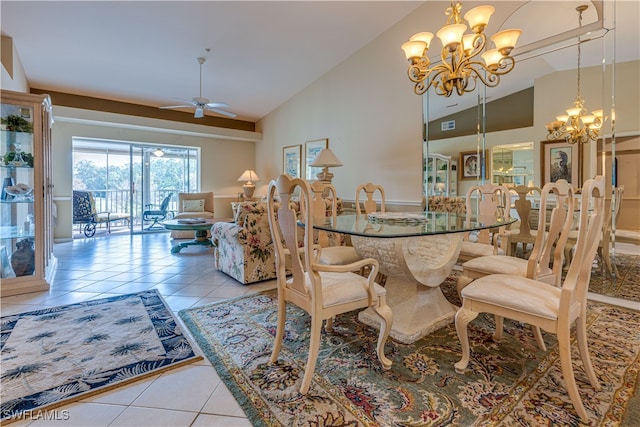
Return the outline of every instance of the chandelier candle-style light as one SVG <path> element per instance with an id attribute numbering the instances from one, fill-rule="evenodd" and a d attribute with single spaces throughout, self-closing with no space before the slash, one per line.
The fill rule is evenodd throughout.
<path id="1" fill-rule="evenodd" d="M 566 115 L 557 116 L 555 120 L 546 125 L 548 133 L 547 140 L 556 140 L 565 139 L 569 144 L 582 143 L 587 143 L 595 141 L 599 138 L 601 129 L 605 119 L 603 116 L 603 110 L 595 110 L 589 115 L 584 107 L 584 101 L 581 97 L 581 75 L 580 71 L 581 55 L 581 41 L 578 37 L 577 90 L 577 94 L 573 107 L 566 110 Z M 579 26 L 582 27 L 582 12 L 588 8 L 587 4 L 576 7 L 579 15 Z"/>
<path id="2" fill-rule="evenodd" d="M 434 34 L 430 32 L 421 32 L 413 35 L 402 47 L 409 62 L 408 78 L 415 83 L 414 92 L 419 95 L 424 94 L 432 85 L 438 95 L 449 97 L 454 90 L 460 95 L 475 90 L 477 78 L 488 87 L 498 86 L 501 77 L 514 69 L 515 61 L 511 54 L 521 34 L 520 29 L 509 29 L 498 32 L 489 38 L 495 44 L 493 49 L 487 49 L 487 37 L 484 31 L 495 8 L 489 5 L 478 6 L 470 10 L 461 18 L 462 3 L 452 1 L 450 7 L 446 9 L 447 24 L 435 34 L 442 41 L 441 62 L 429 68 L 431 61 L 427 55 Z M 465 35 L 466 28 L 465 19 L 472 32 Z M 476 58 L 479 54 L 482 59 Z"/>

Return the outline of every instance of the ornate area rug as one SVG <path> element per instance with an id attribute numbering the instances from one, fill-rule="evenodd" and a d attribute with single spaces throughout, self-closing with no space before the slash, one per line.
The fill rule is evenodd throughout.
<path id="1" fill-rule="evenodd" d="M 615 261 L 618 270 L 619 276 L 615 278 L 608 274 L 597 271 L 593 271 L 589 287 L 589 291 L 594 293 L 640 302 L 640 256 L 623 254 L 616 254 Z"/>
<path id="2" fill-rule="evenodd" d="M 293 306 L 289 306 L 285 342 L 277 364 L 268 365 L 276 326 L 276 291 L 269 291 L 201 307 L 181 311 L 180 315 L 252 423 L 257 426 L 448 426 L 581 425 L 563 385 L 557 342 L 554 335 L 544 333 L 547 352 L 538 350 L 529 326 L 505 320 L 505 334 L 501 343 L 492 342 L 493 317 L 481 315 L 469 325 L 472 357 L 467 374 L 456 374 L 453 365 L 461 356 L 460 345 L 453 324 L 436 331 L 410 346 L 388 340 L 385 353 L 394 363 L 389 371 L 382 370 L 375 355 L 377 331 L 358 323 L 356 312 L 340 316 L 334 321 L 334 333 L 323 335 L 316 371 L 309 393 L 304 397 L 298 392 L 307 356 L 310 320 L 307 314 Z M 593 427 L 620 425 L 637 390 L 640 370 L 640 312 L 602 304 L 589 304 L 588 335 L 593 364 L 603 389 L 596 391 L 589 385 L 574 345 L 573 357 L 578 386 Z M 452 277 L 442 285 L 453 299 L 455 281 Z"/>
<path id="3" fill-rule="evenodd" d="M 163 370 L 200 359 L 195 353 L 172 314 L 157 291 L 152 290 L 143 292 L 1 317 L 1 412 L 3 421 L 31 416 L 36 412 L 86 397 L 90 394 L 109 389 Z"/>

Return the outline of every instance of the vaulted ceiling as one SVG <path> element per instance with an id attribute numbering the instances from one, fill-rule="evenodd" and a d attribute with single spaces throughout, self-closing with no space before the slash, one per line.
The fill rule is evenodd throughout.
<path id="1" fill-rule="evenodd" d="M 450 2 L 372 1 L 83 1 L 4 1 L 0 3 L 2 34 L 12 38 L 31 87 L 156 107 L 178 103 L 175 98 L 190 99 L 199 95 L 199 68 L 196 58 L 203 55 L 208 59 L 203 66 L 202 95 L 210 100 L 228 103 L 239 119 L 253 122 L 265 116 L 291 97 L 410 14 L 420 12 L 424 15 L 416 26 L 407 25 L 407 37 L 418 31 L 437 30 L 445 23 L 444 11 Z M 577 21 L 575 7 L 583 2 L 592 5 L 585 15 L 585 23 L 612 28 L 612 15 L 602 20 L 596 9 L 607 9 L 607 2 L 529 0 L 525 1 L 463 2 L 464 10 L 486 3 L 495 3 L 496 11 L 488 30 L 517 27 L 525 30 L 519 45 L 534 47 L 529 52 L 523 51 L 521 59 L 527 63 L 519 77 L 504 85 L 505 94 L 532 85 L 532 75 L 575 67 L 575 54 L 549 53 L 539 57 L 541 39 L 547 50 L 575 40 Z M 616 32 L 624 40 L 623 32 L 630 31 L 632 42 L 617 45 L 617 60 L 639 59 L 637 30 L 638 2 L 634 0 L 618 0 L 616 7 Z M 594 54 L 585 51 L 585 66 L 602 56 L 602 44 L 594 43 Z M 547 39 L 559 33 L 567 33 L 564 41 Z M 442 110 L 444 116 L 447 99 L 431 107 Z M 398 43 L 398 61 L 404 60 L 399 46 L 403 40 Z"/>

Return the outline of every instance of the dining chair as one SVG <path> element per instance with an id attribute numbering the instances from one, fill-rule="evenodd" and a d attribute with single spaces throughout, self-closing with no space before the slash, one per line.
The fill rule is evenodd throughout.
<path id="1" fill-rule="evenodd" d="M 359 185 L 356 189 L 356 195 L 355 199 L 356 207 L 356 213 L 359 215 L 363 213 L 369 214 L 378 212 L 378 203 L 375 199 L 375 195 L 377 194 L 380 200 L 380 212 L 385 212 L 386 208 L 386 199 L 384 189 L 381 185 L 369 182 L 369 183 Z M 366 198 L 361 203 L 360 196 L 364 191 Z"/>
<path id="2" fill-rule="evenodd" d="M 600 260 L 601 269 L 616 277 L 620 277 L 616 264 L 611 261 L 611 246 L 613 239 L 613 230 L 612 217 L 617 223 L 620 213 L 620 209 L 623 198 L 624 190 L 624 184 L 613 189 L 611 201 L 605 210 L 605 214 L 602 231 L 597 252 Z M 569 234 L 568 240 L 565 246 L 565 256 L 570 263 L 576 242 L 578 230 L 572 230 Z"/>
<path id="3" fill-rule="evenodd" d="M 506 220 L 510 219 L 511 193 L 505 186 L 488 183 L 483 185 L 472 186 L 467 192 L 466 199 L 466 221 L 493 222 L 496 215 L 503 216 Z M 480 256 L 506 254 L 507 237 L 506 226 L 495 229 L 484 229 L 474 233 L 466 233 L 463 240 L 458 261 L 463 262 Z"/>
<path id="4" fill-rule="evenodd" d="M 521 244 L 523 249 L 523 256 L 526 256 L 529 245 L 533 245 L 536 239 L 537 232 L 531 229 L 531 223 L 532 203 L 528 196 L 532 196 L 537 198 L 541 198 L 541 189 L 538 187 L 531 187 L 520 185 L 510 190 L 518 198 L 513 202 L 519 219 L 518 223 L 511 226 L 508 234 L 507 255 L 516 255 L 517 244 Z"/>
<path id="5" fill-rule="evenodd" d="M 597 391 L 600 387 L 590 360 L 586 331 L 587 292 L 591 274 L 591 267 L 598 245 L 598 236 L 601 232 L 604 216 L 604 176 L 597 176 L 586 181 L 583 187 L 580 203 L 580 222 L 574 256 L 566 276 L 560 287 L 530 278 L 507 274 L 497 274 L 485 276 L 474 281 L 462 290 L 462 306 L 455 314 L 455 325 L 462 349 L 462 358 L 454 365 L 457 372 L 461 373 L 465 371 L 470 359 L 470 349 L 466 326 L 481 313 L 488 313 L 536 326 L 557 336 L 562 375 L 571 400 L 582 421 L 587 422 L 588 416 L 579 394 L 574 375 L 571 357 L 571 329 L 574 322 L 578 347 L 584 370 L 591 384 Z M 500 342 L 502 335 L 502 328 L 496 328 L 493 341 Z"/>
<path id="6" fill-rule="evenodd" d="M 335 233 L 329 233 L 325 231 L 315 230 L 314 233 L 316 243 L 320 246 L 318 257 L 318 262 L 322 264 L 331 265 L 342 265 L 352 263 L 361 259 L 354 247 L 341 244 L 345 236 Z M 317 180 L 310 183 L 311 199 L 309 203 L 313 218 L 316 224 L 325 222 L 328 216 L 335 220 L 337 213 L 337 191 L 333 185 Z M 304 209 L 305 200 L 301 198 L 301 210 Z"/>
<path id="7" fill-rule="evenodd" d="M 564 259 L 564 247 L 573 224 L 574 201 L 573 187 L 565 180 L 559 180 L 545 185 L 541 191 L 539 205 L 541 210 L 546 211 L 547 207 L 554 205 L 550 215 L 538 215 L 538 230 L 549 230 L 546 233 L 537 233 L 529 259 L 517 258 L 513 256 L 491 255 L 474 258 L 462 264 L 462 272 L 457 280 L 457 290 L 459 295 L 468 284 L 477 279 L 493 274 L 506 274 L 533 279 L 556 286 L 560 286 Z M 539 349 L 546 350 L 539 328 L 535 326 L 533 330 Z M 496 317 L 496 329 L 502 329 L 503 322 L 501 317 Z"/>
<path id="8" fill-rule="evenodd" d="M 317 263 L 313 229 L 314 217 L 310 203 L 301 204 L 300 220 L 304 225 L 300 236 L 297 213 L 290 207 L 289 202 L 295 192 L 299 191 L 300 198 L 310 202 L 312 195 L 310 186 L 306 181 L 286 175 L 281 175 L 270 183 L 268 193 L 268 217 L 275 249 L 278 297 L 277 328 L 270 364 L 277 361 L 285 334 L 287 304 L 294 304 L 308 313 L 311 319 L 309 332 L 310 340 L 307 362 L 299 393 L 306 394 L 309 390 L 318 357 L 323 321 L 342 313 L 370 307 L 381 317 L 381 325 L 376 348 L 377 355 L 383 369 L 390 369 L 392 362 L 384 355 L 384 346 L 389 334 L 393 319 L 393 314 L 386 301 L 386 290 L 375 282 L 374 278 L 379 269 L 377 261 L 371 258 L 362 259 L 354 263 L 345 265 L 325 265 Z M 368 276 L 364 277 L 352 271 L 368 266 L 370 270 Z M 281 204 L 276 205 L 275 196 L 280 198 Z M 302 250 L 299 250 L 299 236 L 302 240 Z"/>

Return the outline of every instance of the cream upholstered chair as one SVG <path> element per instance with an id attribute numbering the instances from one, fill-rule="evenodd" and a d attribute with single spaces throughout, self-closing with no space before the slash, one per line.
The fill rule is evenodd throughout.
<path id="1" fill-rule="evenodd" d="M 309 201 L 312 197 L 310 186 L 306 181 L 281 174 L 276 180 L 270 182 L 268 194 L 268 207 L 269 223 L 272 233 L 276 259 L 278 299 L 278 320 L 275 340 L 270 362 L 276 363 L 285 333 L 287 304 L 292 303 L 309 313 L 311 319 L 310 344 L 306 368 L 299 390 L 303 395 L 308 392 L 314 372 L 320 346 L 322 322 L 336 315 L 358 309 L 370 307 L 381 317 L 381 325 L 376 349 L 379 360 L 384 369 L 390 369 L 391 361 L 384 355 L 384 345 L 390 331 L 393 317 L 392 312 L 386 302 L 386 290 L 373 280 L 378 270 L 377 260 L 367 258 L 345 266 L 317 264 L 313 227 L 314 217 L 309 203 L 301 204 L 300 218 L 304 225 L 301 237 L 297 223 L 298 219 L 295 211 L 291 209 L 289 202 L 295 191 L 300 190 L 300 198 Z M 370 267 L 370 274 L 365 277 L 352 272 L 365 266 Z M 299 248 L 299 237 L 303 241 L 302 252 Z M 276 195 L 282 203 L 276 205 Z M 289 256 L 297 253 L 301 256 Z"/>
<path id="2" fill-rule="evenodd" d="M 584 369 L 591 384 L 596 389 L 600 388 L 590 360 L 586 332 L 586 317 L 587 293 L 591 272 L 591 267 L 598 245 L 598 237 L 601 231 L 604 217 L 604 177 L 599 176 L 584 183 L 580 206 L 580 224 L 574 256 L 565 279 L 560 287 L 529 278 L 505 274 L 490 275 L 477 279 L 462 290 L 462 307 L 456 312 L 455 325 L 462 349 L 462 359 L 454 365 L 457 372 L 463 372 L 467 367 L 470 357 L 470 350 L 467 333 L 467 325 L 480 313 L 489 313 L 530 324 L 557 335 L 562 373 L 570 398 L 578 414 L 583 421 L 587 422 L 588 416 L 579 394 L 575 381 L 571 358 L 571 327 L 575 322 L 577 342 Z M 502 329 L 496 328 L 494 340 L 501 341 Z"/>
<path id="3" fill-rule="evenodd" d="M 374 198 L 377 192 L 380 199 L 380 212 L 385 212 L 386 208 L 386 201 L 384 188 L 380 185 L 369 182 L 369 183 L 359 185 L 356 190 L 356 195 L 355 199 L 356 207 L 356 212 L 359 216 L 363 211 L 367 214 L 377 212 L 377 202 Z M 366 199 L 361 202 L 359 198 L 363 191 L 365 193 Z"/>
<path id="4" fill-rule="evenodd" d="M 333 265 L 340 265 L 353 263 L 361 258 L 352 246 L 347 246 L 342 244 L 343 236 L 336 233 L 330 233 L 323 231 L 317 230 L 314 232 L 316 243 L 320 246 L 318 262 L 322 264 Z M 319 181 L 314 181 L 310 183 L 311 197 L 310 206 L 315 223 L 323 223 L 327 218 L 329 208 L 330 210 L 330 216 L 335 219 L 337 215 L 337 210 L 336 201 L 338 200 L 336 190 L 333 185 Z M 301 211 L 304 209 L 305 199 L 300 199 Z"/>
<path id="5" fill-rule="evenodd" d="M 486 220 L 492 222 L 496 215 L 502 215 L 506 220 L 510 220 L 511 193 L 505 186 L 488 183 L 480 186 L 473 186 L 467 191 L 466 200 L 466 210 L 467 222 L 474 220 L 483 222 Z M 458 259 L 460 263 L 480 256 L 493 255 L 506 255 L 507 235 L 505 226 L 496 230 L 490 229 L 485 229 L 473 234 L 469 233 L 465 234 Z"/>
<path id="6" fill-rule="evenodd" d="M 540 207 L 542 211 L 546 211 L 550 196 L 554 197 L 554 207 L 549 216 L 543 215 L 538 215 L 538 230 L 549 229 L 544 233 L 538 233 L 528 260 L 511 256 L 497 255 L 491 255 L 474 258 L 462 264 L 462 272 L 457 281 L 458 294 L 461 294 L 462 289 L 474 280 L 493 274 L 506 274 L 533 279 L 556 286 L 560 286 L 564 259 L 564 247 L 573 224 L 574 198 L 572 186 L 565 180 L 545 184 L 540 196 Z M 538 327 L 533 327 L 539 349 L 545 350 L 545 345 Z M 498 317 L 496 321 L 496 329 L 502 329 L 502 318 Z"/>
<path id="7" fill-rule="evenodd" d="M 609 204 L 605 210 L 605 214 L 602 232 L 598 249 L 598 254 L 600 258 L 602 270 L 619 278 L 619 273 L 616 264 L 611 262 L 611 256 L 610 252 L 612 240 L 612 218 L 618 219 L 624 191 L 624 185 L 620 185 L 612 191 L 612 198 Z M 565 256 L 570 262 L 576 241 L 578 230 L 573 230 L 569 233 L 569 237 L 565 247 Z"/>
<path id="8" fill-rule="evenodd" d="M 174 219 L 194 218 L 203 218 L 210 219 L 214 218 L 214 196 L 213 192 L 208 192 L 186 193 L 182 192 L 178 194 L 178 212 L 174 217 Z M 173 230 L 170 237 L 178 239 L 193 238 L 193 231 L 179 231 Z M 210 238 L 210 232 L 208 232 L 209 236 Z"/>
<path id="9" fill-rule="evenodd" d="M 521 185 L 511 189 L 517 198 L 514 203 L 519 220 L 516 224 L 512 225 L 509 231 L 508 236 L 507 255 L 515 255 L 518 242 L 522 244 L 524 256 L 527 252 L 528 245 L 533 245 L 536 240 L 536 232 L 530 228 L 532 201 L 526 198 L 530 195 L 541 195 L 541 189 L 538 187 L 529 187 Z"/>

